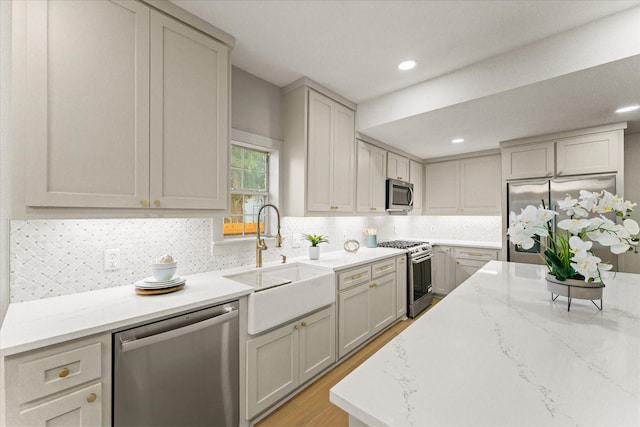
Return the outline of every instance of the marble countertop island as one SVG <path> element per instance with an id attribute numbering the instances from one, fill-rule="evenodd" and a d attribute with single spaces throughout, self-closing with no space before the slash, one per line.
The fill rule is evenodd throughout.
<path id="1" fill-rule="evenodd" d="M 604 309 L 600 311 L 588 300 L 573 300 L 569 312 L 565 296 L 552 301 L 544 279 L 546 271 L 544 266 L 492 261 L 331 389 L 330 401 L 350 414 L 350 425 L 399 426 L 640 426 L 640 275 L 619 273 L 605 286 L 603 298 Z"/>

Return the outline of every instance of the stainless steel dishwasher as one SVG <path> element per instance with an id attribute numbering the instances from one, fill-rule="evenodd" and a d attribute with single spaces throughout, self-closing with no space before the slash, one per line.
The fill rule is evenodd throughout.
<path id="1" fill-rule="evenodd" d="M 234 301 L 126 330 L 113 334 L 113 378 L 113 425 L 120 426 L 237 426 L 239 422 L 239 335 L 238 302 Z"/>

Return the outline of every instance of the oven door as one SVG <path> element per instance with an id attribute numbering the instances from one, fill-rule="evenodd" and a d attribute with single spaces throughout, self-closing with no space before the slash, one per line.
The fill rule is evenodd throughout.
<path id="1" fill-rule="evenodd" d="M 429 306 L 432 302 L 433 295 L 432 291 L 431 272 L 431 262 L 432 254 L 418 256 L 410 260 L 409 277 L 409 317 L 414 317 Z"/>

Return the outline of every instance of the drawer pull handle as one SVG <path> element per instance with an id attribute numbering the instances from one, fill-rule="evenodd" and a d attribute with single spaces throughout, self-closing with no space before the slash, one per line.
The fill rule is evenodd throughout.
<path id="1" fill-rule="evenodd" d="M 392 268 L 392 265 L 388 265 L 380 268 L 378 269 L 382 271 Z"/>
<path id="2" fill-rule="evenodd" d="M 370 209 L 371 211 L 375 211 L 378 209 L 375 207 L 371 207 Z"/>
<path id="3" fill-rule="evenodd" d="M 68 376 L 70 372 L 68 368 L 64 368 L 59 371 L 58 376 L 60 378 L 64 378 Z"/>
<path id="4" fill-rule="evenodd" d="M 355 275 L 351 277 L 352 280 L 356 280 L 362 277 L 363 277 L 363 273 L 362 273 Z"/>
<path id="5" fill-rule="evenodd" d="M 86 399 L 88 403 L 92 403 L 96 401 L 97 397 L 98 396 L 94 393 L 90 393 L 87 397 Z"/>
<path id="6" fill-rule="evenodd" d="M 476 253 L 469 253 L 470 256 L 479 257 L 485 256 L 483 255 L 485 254 Z"/>
<path id="7" fill-rule="evenodd" d="M 301 321 L 301 326 L 304 327 L 308 326 L 307 325 L 307 323 L 303 321 L 302 323 Z"/>

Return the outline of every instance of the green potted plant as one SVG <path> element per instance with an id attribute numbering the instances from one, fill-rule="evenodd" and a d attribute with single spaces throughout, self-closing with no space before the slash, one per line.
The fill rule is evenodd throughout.
<path id="1" fill-rule="evenodd" d="M 319 243 L 329 243 L 327 236 L 310 234 L 303 234 L 303 237 L 311 243 L 311 245 L 309 248 L 309 257 L 311 260 L 315 260 L 319 259 L 320 250 Z"/>

